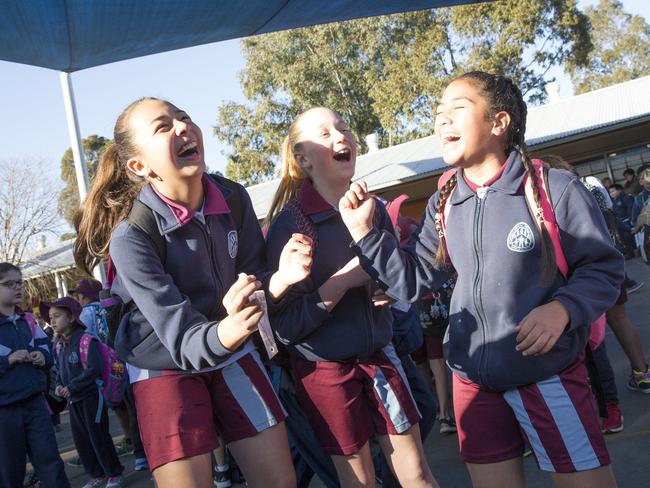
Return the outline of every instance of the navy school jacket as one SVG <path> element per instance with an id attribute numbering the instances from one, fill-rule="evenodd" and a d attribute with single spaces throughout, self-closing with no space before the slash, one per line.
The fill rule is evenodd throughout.
<path id="1" fill-rule="evenodd" d="M 48 345 L 49 339 L 39 326 L 35 327 L 36 338 L 32 336 L 31 328 L 22 313 L 9 317 L 0 315 L 0 406 L 5 406 L 28 398 L 34 395 L 45 391 L 47 370 L 52 366 L 53 362 L 52 356 Z M 42 352 L 45 358 L 45 366 L 39 368 L 30 363 L 17 363 L 9 365 L 8 357 L 13 352 L 22 348 L 30 352 L 37 351 Z"/>
<path id="2" fill-rule="evenodd" d="M 525 170 L 517 153 L 513 152 L 506 163 L 502 176 L 490 186 L 476 193 L 470 189 L 459 171 L 458 183 L 451 197 L 446 236 L 449 256 L 459 276 L 450 305 L 450 322 L 444 344 L 445 356 L 450 367 L 459 374 L 490 389 L 498 391 L 543 380 L 563 370 L 577 358 L 586 345 L 590 323 L 615 303 L 624 274 L 622 257 L 612 244 L 601 213 L 591 193 L 569 172 L 551 169 L 548 175 L 550 194 L 560 232 L 561 243 L 570 268 L 570 276 L 566 283 L 558 271 L 552 284 L 542 284 L 540 233 L 527 205 L 522 186 Z M 446 274 L 433 263 L 439 241 L 434 222 L 438 192 L 429 201 L 420 227 L 405 250 L 400 250 L 393 234 L 374 228 L 353 247 L 363 258 L 364 267 L 388 286 L 387 293 L 393 297 L 413 302 L 446 279 Z M 533 308 L 558 299 L 569 311 L 570 323 L 551 351 L 541 356 L 525 357 L 516 350 L 516 326 Z"/>
<path id="3" fill-rule="evenodd" d="M 256 275 L 258 279 L 264 280 L 264 240 L 248 195 L 241 186 L 242 224 L 239 234 L 228 205 L 234 190 L 204 176 L 203 181 L 205 194 L 204 219 L 197 218 L 192 211 L 168 204 L 149 184 L 143 188 L 138 198 L 152 210 L 166 245 L 166 260 L 162 263 L 153 244 L 141 230 L 125 220 L 118 224 L 111 239 L 110 254 L 116 269 L 116 277 L 111 290 L 126 303 L 133 300 L 138 308 L 123 318 L 115 340 L 116 349 L 121 358 L 138 367 L 153 370 L 166 370 L 170 369 L 197 370 L 215 366 L 229 357 L 233 353 L 220 343 L 217 334 L 218 323 L 227 315 L 222 303 L 223 296 L 235 281 L 239 272 Z"/>
<path id="4" fill-rule="evenodd" d="M 86 369 L 81 362 L 80 351 L 80 339 L 86 331 L 79 326 L 67 342 L 60 338 L 57 353 L 57 373 L 56 384 L 68 388 L 71 394 L 69 399 L 70 403 L 75 403 L 96 394 L 99 390 L 97 380 L 101 379 L 102 367 L 102 356 L 97 340 L 90 341 Z"/>
<path id="5" fill-rule="evenodd" d="M 314 224 L 318 237 L 318 244 L 315 252 L 310 276 L 298 284 L 293 286 L 284 298 L 269 309 L 271 324 L 279 340 L 288 347 L 290 353 L 304 359 L 314 361 L 335 361 L 352 360 L 370 355 L 390 342 L 392 335 L 392 315 L 389 307 L 374 307 L 370 299 L 376 287 L 373 283 L 348 290 L 331 312 L 327 311 L 317 290 L 337 271 L 356 256 L 350 248 L 351 237 L 337 210 L 327 203 L 314 188 L 307 178 L 299 191 L 298 199 L 307 218 Z M 285 207 L 269 227 L 267 239 L 267 256 L 270 269 L 277 269 L 280 255 L 284 245 L 293 233 L 304 231 L 297 224 L 293 215 Z M 394 231 L 384 206 L 379 204 L 380 215 L 379 224 L 381 230 L 394 237 Z"/>

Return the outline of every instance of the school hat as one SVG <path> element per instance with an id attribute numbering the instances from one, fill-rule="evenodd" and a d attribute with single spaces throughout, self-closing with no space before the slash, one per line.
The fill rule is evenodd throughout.
<path id="1" fill-rule="evenodd" d="M 82 279 L 79 283 L 77 287 L 71 291 L 85 296 L 93 301 L 99 301 L 99 294 L 102 289 L 102 285 L 99 281 L 92 279 Z"/>
<path id="2" fill-rule="evenodd" d="M 49 312 L 50 312 L 51 307 L 62 308 L 67 309 L 72 315 L 75 322 L 81 327 L 85 329 L 86 327 L 79 317 L 82 310 L 81 304 L 76 300 L 70 297 L 63 297 L 50 302 L 46 301 L 41 301 L 39 305 L 39 309 L 41 316 L 45 319 L 47 323 L 51 323 Z"/>

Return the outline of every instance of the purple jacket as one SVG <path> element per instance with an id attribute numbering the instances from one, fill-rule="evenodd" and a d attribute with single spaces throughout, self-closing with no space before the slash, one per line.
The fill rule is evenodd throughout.
<path id="1" fill-rule="evenodd" d="M 318 289 L 337 271 L 345 266 L 355 255 L 350 247 L 351 237 L 340 216 L 339 212 L 326 202 L 314 188 L 309 180 L 305 180 L 300 190 L 299 199 L 303 212 L 313 225 L 318 235 L 318 245 L 315 252 L 310 276 L 292 288 L 280 302 L 272 306 L 270 313 L 271 324 L 279 340 L 289 347 L 289 353 L 311 361 L 342 361 L 367 356 L 391 342 L 393 318 L 389 307 L 374 307 L 370 298 L 377 285 L 373 283 L 348 290 L 331 312 L 327 311 L 322 302 Z M 283 246 L 294 232 L 305 232 L 297 223 L 293 215 L 285 207 L 270 226 L 267 241 L 268 264 L 271 269 L 276 269 Z M 386 211 L 380 203 L 381 217 L 378 222 L 381 229 L 392 236 L 394 232 Z"/>
<path id="2" fill-rule="evenodd" d="M 155 370 L 179 369 L 196 370 L 214 366 L 226 359 L 232 352 L 221 344 L 217 335 L 218 323 L 227 315 L 221 301 L 229 288 L 236 280 L 239 272 L 254 274 L 260 279 L 264 278 L 264 240 L 249 198 L 244 189 L 240 188 L 242 207 L 242 227 L 238 233 L 228 205 L 233 190 L 219 184 L 204 176 L 205 200 L 202 219 L 184 208 L 165 200 L 148 184 L 143 188 L 138 198 L 152 210 L 166 245 L 166 260 L 162 263 L 151 241 L 140 229 L 125 220 L 118 224 L 113 234 L 110 246 L 110 255 L 116 268 L 116 277 L 111 290 L 126 303 L 135 302 L 137 309 L 124 317 L 117 333 L 115 347 L 121 358 L 140 368 Z"/>
<path id="3" fill-rule="evenodd" d="M 552 283 L 542 284 L 540 233 L 527 205 L 522 184 L 525 171 L 518 155 L 512 152 L 501 177 L 490 186 L 472 192 L 459 171 L 458 183 L 451 197 L 446 234 L 448 253 L 459 276 L 450 305 L 450 323 L 445 339 L 445 357 L 454 371 L 486 387 L 497 391 L 540 381 L 560 372 L 575 360 L 586 346 L 590 323 L 615 303 L 623 277 L 623 258 L 612 244 L 601 213 L 591 193 L 571 173 L 550 169 L 548 177 L 551 198 L 560 232 L 561 243 L 571 271 L 567 282 L 557 271 Z M 434 222 L 435 208 L 438 197 L 438 192 L 429 201 L 423 221 L 406 250 L 400 250 L 392 234 L 374 229 L 353 247 L 366 258 L 364 266 L 388 285 L 387 294 L 412 302 L 432 288 L 438 287 L 447 275 L 436 269 L 434 258 L 439 241 Z M 570 313 L 570 323 L 552 350 L 544 355 L 525 357 L 516 350 L 516 325 L 534 308 L 555 299 L 560 301 Z"/>

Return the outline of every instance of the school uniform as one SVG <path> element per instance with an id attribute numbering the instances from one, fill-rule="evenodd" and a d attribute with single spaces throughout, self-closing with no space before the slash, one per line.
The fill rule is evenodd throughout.
<path id="1" fill-rule="evenodd" d="M 81 337 L 86 331 L 79 326 L 67 340 L 60 337 L 56 346 L 57 352 L 57 385 L 67 387 L 70 393 L 69 401 L 70 423 L 74 443 L 85 471 L 91 478 L 99 478 L 120 476 L 124 468 L 120 463 L 109 431 L 108 412 L 108 405 L 101 394 L 98 382 L 101 378 L 102 364 L 102 356 L 96 339 L 91 341 L 88 349 L 87 366 L 81 363 L 80 343 Z"/>
<path id="2" fill-rule="evenodd" d="M 138 197 L 152 212 L 165 243 L 166 255 L 163 263 L 153 243 L 141 229 L 126 220 L 118 224 L 111 238 L 110 255 L 117 273 L 111 291 L 133 307 L 120 323 L 115 342 L 117 352 L 126 362 L 134 392 L 143 445 L 151 469 L 174 460 L 209 452 L 218 446 L 217 431 L 227 443 L 250 437 L 282 421 L 286 415 L 275 394 L 251 339 L 235 352 L 221 345 L 217 333 L 219 322 L 227 316 L 221 300 L 240 273 L 255 274 L 258 279 L 266 281 L 263 237 L 248 195 L 240 184 L 236 190 L 222 178 L 203 175 L 204 204 L 197 213 L 166 198 L 151 185 L 145 185 Z M 234 191 L 239 191 L 242 209 L 242 222 L 239 230 L 228 205 L 235 198 Z"/>
<path id="3" fill-rule="evenodd" d="M 349 455 L 357 452 L 372 436 L 403 433 L 419 421 L 420 416 L 408 386 L 405 373 L 392 345 L 392 315 L 389 307 L 374 307 L 370 298 L 378 285 L 374 283 L 348 290 L 332 310 L 327 311 L 318 292 L 318 288 L 355 256 L 349 247 L 350 235 L 337 210 L 325 201 L 315 189 L 309 179 L 305 179 L 296 197 L 302 213 L 316 231 L 318 244 L 314 253 L 310 276 L 292 288 L 281 300 L 270 308 L 271 323 L 278 338 L 288 349 L 291 359 L 291 368 L 296 381 L 297 396 L 325 452 L 331 455 Z M 270 268 L 277 268 L 283 245 L 293 233 L 304 231 L 293 213 L 285 207 L 270 226 L 267 241 L 267 254 Z M 380 206 L 380 226 L 393 232 L 386 210 Z"/>
<path id="4" fill-rule="evenodd" d="M 17 487 L 22 485 L 25 474 L 25 458 L 28 451 L 36 473 L 44 487 L 70 487 L 66 476 L 63 463 L 59 455 L 54 431 L 44 396 L 47 372 L 52 365 L 52 358 L 45 333 L 38 326 L 34 326 L 35 335 L 22 313 L 9 317 L 0 315 L 0 487 Z M 45 365 L 39 368 L 30 363 L 16 363 L 9 365 L 8 357 L 15 350 L 40 351 L 45 356 Z"/>
<path id="5" fill-rule="evenodd" d="M 550 282 L 542 281 L 540 232 L 526 201 L 523 185 L 525 170 L 517 152 L 512 152 L 494 181 L 478 189 L 458 169 L 456 186 L 450 198 L 445 235 L 450 260 L 459 275 L 450 306 L 450 323 L 444 342 L 445 357 L 454 374 L 454 406 L 459 425 L 460 453 L 466 462 L 493 463 L 519 456 L 522 451 L 521 428 L 527 437 L 542 470 L 571 473 L 610 463 L 587 382 L 583 357 L 591 323 L 616 302 L 623 277 L 623 258 L 612 245 L 604 220 L 593 197 L 576 177 L 565 171 L 551 169 L 548 173 L 548 187 L 560 233 L 562 247 L 571 271 L 567 282 L 558 271 Z M 400 251 L 392 234 L 375 228 L 352 247 L 361 255 L 365 269 L 387 285 L 387 294 L 412 302 L 446 277 L 433 260 L 439 243 L 434 221 L 439 192 L 428 203 L 423 223 L 407 249 Z M 524 356 L 516 350 L 516 326 L 534 308 L 555 299 L 564 305 L 570 316 L 569 324 L 550 352 L 539 356 Z"/>

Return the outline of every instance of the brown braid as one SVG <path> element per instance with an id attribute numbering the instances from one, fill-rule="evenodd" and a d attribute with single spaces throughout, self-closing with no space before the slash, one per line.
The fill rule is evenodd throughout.
<path id="1" fill-rule="evenodd" d="M 514 150 L 518 150 L 523 165 L 528 174 L 532 187 L 534 199 L 538 209 L 529 209 L 539 225 L 542 238 L 541 246 L 542 264 L 542 282 L 547 282 L 554 277 L 557 269 L 552 241 L 543 221 L 541 210 L 541 203 L 540 190 L 537 178 L 525 144 L 525 139 L 527 112 L 527 107 L 522 94 L 518 87 L 510 78 L 478 71 L 463 74 L 458 79 L 464 79 L 474 84 L 479 90 L 487 102 L 488 108 L 487 118 L 492 119 L 498 112 L 507 112 L 510 116 L 510 125 L 504 143 L 504 150 L 506 157 Z"/>
<path id="2" fill-rule="evenodd" d="M 443 229 L 442 221 L 445 205 L 452 191 L 455 187 L 457 182 L 457 175 L 455 172 L 450 179 L 445 184 L 439 193 L 439 198 L 436 206 L 435 223 L 435 228 L 439 238 L 439 245 L 435 257 L 435 261 L 438 265 L 443 266 L 447 264 L 447 248 L 445 234 L 445 229 Z"/>

